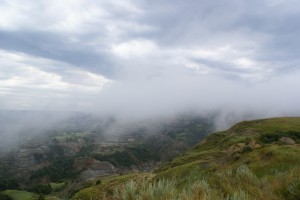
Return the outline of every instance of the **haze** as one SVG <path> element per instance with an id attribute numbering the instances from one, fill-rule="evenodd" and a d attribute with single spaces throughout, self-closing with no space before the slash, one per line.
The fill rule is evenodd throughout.
<path id="1" fill-rule="evenodd" d="M 300 26 L 300 2 L 295 0 L 232 0 L 228 1 L 206 0 L 189 0 L 185 1 L 173 0 L 134 0 L 100 1 L 88 0 L 42 1 L 0 0 L 0 110 L 41 110 L 94 112 L 100 115 L 116 115 L 123 119 L 132 120 L 170 116 L 179 113 L 192 111 L 196 113 L 219 112 L 217 126 L 224 127 L 225 121 L 235 121 L 243 118 L 283 116 L 294 116 L 300 114 L 299 98 L 300 94 L 299 44 Z"/>

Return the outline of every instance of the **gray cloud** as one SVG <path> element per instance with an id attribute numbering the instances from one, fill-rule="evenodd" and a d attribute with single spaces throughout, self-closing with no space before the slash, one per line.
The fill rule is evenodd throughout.
<path id="1" fill-rule="evenodd" d="M 41 2 L 33 1 L 25 3 L 18 0 L 0 1 L 0 82 L 1 109 L 72 109 L 96 111 L 102 113 L 112 113 L 131 118 L 171 114 L 188 110 L 196 110 L 201 113 L 213 110 L 224 110 L 228 113 L 242 113 L 253 112 L 260 116 L 293 115 L 299 114 L 297 98 L 300 83 L 299 66 L 299 22 L 300 4 L 294 0 L 262 0 L 246 1 L 236 0 L 226 1 L 190 0 L 186 1 L 172 0 L 136 1 L 138 0 L 106 1 L 80 0 L 61 3 L 50 1 Z"/>
<path id="2" fill-rule="evenodd" d="M 103 74 L 109 77 L 113 76 L 114 66 L 112 62 L 109 59 L 110 56 L 105 50 L 96 52 L 96 51 L 87 45 L 75 43 L 68 41 L 68 37 L 62 35 L 50 33 L 32 32 L 7 32 L 0 32 L 0 43 L 1 47 L 6 49 L 15 51 L 24 52 L 28 54 L 46 58 L 63 62 L 73 65 L 77 67 L 97 73 Z"/>

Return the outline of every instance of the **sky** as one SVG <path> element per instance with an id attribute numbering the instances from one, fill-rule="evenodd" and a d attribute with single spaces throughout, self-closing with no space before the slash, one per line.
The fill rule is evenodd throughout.
<path id="1" fill-rule="evenodd" d="M 120 114 L 126 117 L 154 116 L 186 111 L 203 112 L 222 109 L 229 112 L 233 116 L 250 112 L 263 116 L 300 115 L 299 99 L 300 93 L 300 2 L 296 0 L 230 0 L 226 1 L 212 0 L 87 0 L 42 1 L 0 0 L 0 109 L 29 110 L 77 110 Z"/>

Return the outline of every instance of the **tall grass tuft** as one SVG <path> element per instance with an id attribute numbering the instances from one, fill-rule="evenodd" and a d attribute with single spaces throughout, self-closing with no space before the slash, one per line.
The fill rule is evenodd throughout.
<path id="1" fill-rule="evenodd" d="M 288 176 L 280 173 L 275 176 L 266 176 L 262 178 L 258 178 L 246 165 L 240 165 L 240 166 L 227 170 L 215 172 L 212 173 L 208 176 L 196 179 L 192 178 L 182 186 L 179 179 L 161 179 L 156 181 L 155 179 L 139 179 L 131 180 L 121 185 L 114 189 L 114 195 L 107 194 L 107 199 L 122 200 L 216 200 L 248 200 L 253 199 L 257 200 L 264 199 L 279 199 L 278 195 L 286 199 L 295 200 L 300 198 L 300 182 L 298 181 L 298 170 L 296 170 Z"/>
<path id="2" fill-rule="evenodd" d="M 232 195 L 227 195 L 226 200 L 251 200 L 251 198 L 243 191 L 240 191 L 236 192 Z"/>
<path id="3" fill-rule="evenodd" d="M 165 180 L 164 179 L 154 182 L 144 180 L 140 183 L 135 182 L 132 180 L 126 183 L 121 187 L 117 188 L 114 192 L 113 200 L 118 200 L 122 199 L 123 200 L 170 200 L 206 200 L 215 199 L 211 196 L 217 196 L 212 194 L 212 190 L 209 184 L 206 180 L 200 180 L 193 183 L 188 184 L 186 187 L 181 190 L 176 189 L 176 182 L 172 180 Z"/>

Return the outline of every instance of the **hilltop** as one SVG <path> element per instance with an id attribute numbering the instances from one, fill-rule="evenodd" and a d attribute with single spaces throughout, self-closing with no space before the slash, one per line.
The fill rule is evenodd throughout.
<path id="1" fill-rule="evenodd" d="M 214 133 L 209 135 L 198 144 L 188 151 L 181 155 L 157 168 L 151 173 L 138 173 L 103 179 L 101 184 L 90 187 L 80 191 L 73 196 L 72 200 L 81 199 L 169 199 L 233 199 L 300 199 L 300 118 L 294 117 L 292 118 L 274 118 L 240 122 L 228 130 Z"/>

